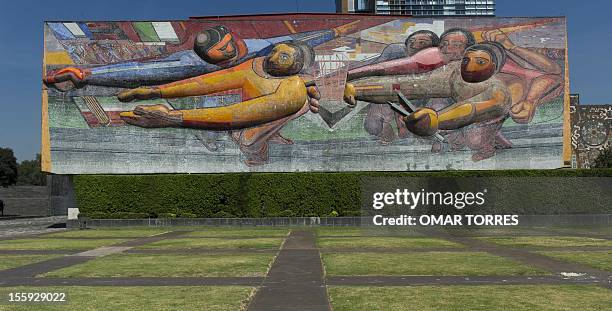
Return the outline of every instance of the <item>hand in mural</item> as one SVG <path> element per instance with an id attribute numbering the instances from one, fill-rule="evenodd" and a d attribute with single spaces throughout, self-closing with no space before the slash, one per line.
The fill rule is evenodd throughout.
<path id="1" fill-rule="evenodd" d="M 321 95 L 320 92 L 316 86 L 308 86 L 307 88 L 308 102 L 309 110 L 314 113 L 318 113 L 320 106 L 319 100 L 321 99 Z"/>
<path id="2" fill-rule="evenodd" d="M 155 87 L 141 87 L 121 92 L 117 97 L 119 101 L 124 102 L 130 102 L 136 100 L 144 100 L 160 98 L 162 97 L 160 89 Z"/>
<path id="3" fill-rule="evenodd" d="M 343 95 L 343 99 L 349 106 L 353 107 L 357 104 L 356 93 L 357 95 L 356 90 L 354 84 L 350 83 L 346 83 Z"/>
<path id="4" fill-rule="evenodd" d="M 425 137 L 431 136 L 437 133 L 439 125 L 438 116 L 436 112 L 432 109 L 424 107 L 421 107 L 409 115 L 403 118 L 405 123 L 408 130 L 417 135 Z"/>
<path id="5" fill-rule="evenodd" d="M 515 45 L 509 38 L 506 33 L 505 34 L 502 30 L 496 29 L 498 30 L 484 31 L 482 34 L 484 41 L 501 43 L 500 44 L 507 50 L 512 50 L 515 46 Z"/>
<path id="6" fill-rule="evenodd" d="M 70 89 L 73 87 L 80 88 L 86 85 L 85 80 L 91 74 L 90 70 L 73 67 L 68 67 L 62 69 L 50 71 L 43 79 L 43 81 L 47 86 L 51 86 L 55 88 L 59 89 L 63 91 Z M 62 85 L 64 82 L 72 83 L 72 86 L 67 87 Z"/>
<path id="7" fill-rule="evenodd" d="M 529 100 L 524 100 L 512 105 L 511 110 L 512 118 L 518 123 L 528 123 L 532 118 L 535 111 L 536 105 L 533 101 Z"/>
<path id="8" fill-rule="evenodd" d="M 163 105 L 152 105 L 146 106 L 142 105 L 135 107 L 131 114 L 122 114 L 122 119 L 128 123 L 137 126 L 147 128 L 176 127 L 180 127 L 183 121 L 180 111 L 170 109 Z"/>

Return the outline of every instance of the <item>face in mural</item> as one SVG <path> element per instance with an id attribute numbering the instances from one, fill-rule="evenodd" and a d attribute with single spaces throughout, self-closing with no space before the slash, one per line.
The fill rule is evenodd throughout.
<path id="1" fill-rule="evenodd" d="M 439 45 L 441 53 L 446 56 L 449 61 L 461 60 L 464 52 L 466 48 L 474 44 L 474 39 L 472 35 L 468 31 L 457 29 L 452 29 L 447 31 L 441 36 Z"/>
<path id="2" fill-rule="evenodd" d="M 474 51 L 467 51 L 462 61 L 461 70 L 462 77 L 464 81 L 471 83 L 476 83 L 484 81 L 491 77 L 494 73 L 496 68 L 494 67 L 497 66 L 493 63 L 492 56 L 488 52 L 480 50 Z"/>
<path id="3" fill-rule="evenodd" d="M 496 43 L 485 43 L 475 45 L 468 48 L 465 53 L 461 65 L 461 73 L 463 81 L 470 83 L 479 83 L 487 80 L 498 72 L 505 62 L 506 57 L 504 47 Z"/>
<path id="4" fill-rule="evenodd" d="M 283 43 L 275 46 L 268 56 L 266 56 L 264 63 L 264 70 L 269 74 L 273 76 L 284 76 L 297 74 L 302 69 L 304 62 L 304 55 L 301 49 L 296 45 L 289 43 Z"/>
<path id="5" fill-rule="evenodd" d="M 194 51 L 204 60 L 213 64 L 219 64 L 234 59 L 239 55 L 239 47 L 237 43 L 238 38 L 233 34 L 225 26 L 216 26 L 199 33 L 196 37 L 194 43 Z"/>
<path id="6" fill-rule="evenodd" d="M 435 46 L 437 46 L 439 40 L 436 34 L 430 31 L 419 31 L 410 35 L 405 42 L 407 55 L 412 56 L 421 50 Z"/>

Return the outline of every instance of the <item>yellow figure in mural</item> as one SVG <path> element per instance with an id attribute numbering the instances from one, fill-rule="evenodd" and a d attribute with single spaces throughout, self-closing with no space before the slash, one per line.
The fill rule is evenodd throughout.
<path id="1" fill-rule="evenodd" d="M 314 63 L 314 51 L 306 45 L 293 42 L 284 42 L 276 45 L 268 56 L 253 59 L 234 67 L 188 79 L 153 87 L 142 87 L 122 92 L 118 96 L 119 100 L 125 102 L 139 99 L 172 98 L 206 95 L 232 90 L 241 90 L 243 101 L 230 106 L 184 110 L 172 110 L 162 105 L 147 105 L 137 106 L 134 110 L 121 113 L 121 118 L 128 123 L 137 126 L 150 128 L 165 127 L 182 127 L 212 130 L 233 130 L 232 137 L 239 144 L 241 149 L 247 156 L 246 163 L 250 165 L 264 164 L 267 160 L 267 141 L 289 144 L 292 142 L 280 136 L 278 132 L 287 122 L 309 111 L 318 112 L 320 95 L 315 85 L 307 85 L 299 74 Z"/>

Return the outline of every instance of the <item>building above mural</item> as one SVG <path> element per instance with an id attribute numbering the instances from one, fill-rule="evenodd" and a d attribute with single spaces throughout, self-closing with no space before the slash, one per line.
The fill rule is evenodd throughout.
<path id="1" fill-rule="evenodd" d="M 559 168 L 568 160 L 569 139 L 566 126 L 569 113 L 565 18 L 536 18 L 422 19 L 375 16 L 291 14 L 148 22 L 45 22 L 42 159 L 44 171 L 60 174 L 115 173 L 200 173 L 262 171 L 401 171 L 410 170 Z"/>

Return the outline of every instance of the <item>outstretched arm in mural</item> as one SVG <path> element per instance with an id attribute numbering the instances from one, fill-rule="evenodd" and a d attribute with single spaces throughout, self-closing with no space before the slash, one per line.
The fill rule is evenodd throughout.
<path id="1" fill-rule="evenodd" d="M 492 42 L 497 42 L 503 45 L 510 57 L 510 59 L 502 69 L 500 77 L 508 86 L 511 92 L 512 98 L 512 108 L 510 114 L 513 119 L 518 123 L 529 123 L 535 114 L 536 107 L 543 102 L 552 98 L 558 95 L 561 89 L 562 79 L 562 69 L 560 65 L 546 56 L 535 51 L 515 45 L 502 30 L 483 31 L 482 36 L 484 40 Z M 536 70 L 525 68 L 511 58 L 515 58 L 528 64 Z"/>
<path id="2" fill-rule="evenodd" d="M 421 51 L 413 56 L 360 67 L 349 71 L 347 75 L 347 81 L 350 81 L 364 77 L 390 75 L 409 74 L 416 74 L 430 71 L 443 66 L 446 62 L 437 48 L 433 47 Z"/>
<path id="3" fill-rule="evenodd" d="M 410 131 L 420 136 L 429 136 L 433 135 L 439 130 L 455 130 L 476 123 L 494 120 L 506 116 L 508 112 L 509 102 L 510 95 L 505 87 L 501 83 L 486 89 L 481 93 L 471 98 L 456 103 L 437 112 L 432 109 L 424 107 L 418 108 L 415 112 L 404 118 L 407 126 Z"/>
<path id="4" fill-rule="evenodd" d="M 296 113 L 307 104 L 311 104 L 313 112 L 318 109 L 317 87 L 312 86 L 306 87 L 305 83 L 297 74 L 306 66 L 310 66 L 314 59 L 313 52 L 304 45 L 287 43 L 277 45 L 266 58 L 258 58 L 229 69 L 156 87 L 134 89 L 120 93 L 118 97 L 121 101 L 130 101 L 139 99 L 170 98 L 204 95 L 235 89 L 241 89 L 244 101 L 231 106 L 184 110 L 170 110 L 159 105 L 149 106 L 139 106 L 134 111 L 122 112 L 121 117 L 128 123 L 144 127 L 176 126 L 216 130 L 232 130 L 246 128 L 260 125 L 287 117 Z"/>
<path id="5" fill-rule="evenodd" d="M 354 21 L 331 29 L 313 31 L 269 38 L 242 39 L 225 26 L 215 26 L 198 33 L 193 40 L 194 44 L 193 50 L 187 50 L 174 53 L 167 57 L 155 60 L 126 62 L 89 68 L 70 67 L 49 71 L 43 80 L 47 85 L 65 92 L 73 87 L 80 88 L 87 85 L 130 88 L 163 84 L 194 77 L 237 65 L 250 59 L 267 55 L 276 43 L 292 41 L 301 42 L 312 47 L 319 45 L 354 31 L 359 21 Z"/>
<path id="6" fill-rule="evenodd" d="M 409 99 L 436 98 L 446 98 L 452 96 L 452 90 L 450 86 L 451 74 L 455 71 L 438 68 L 438 69 L 420 74 L 404 75 L 375 76 L 356 79 L 345 85 L 344 95 L 344 99 L 347 104 L 354 106 L 358 100 L 378 104 L 386 104 L 390 101 L 394 102 L 398 101 L 395 90 L 399 90 Z"/>

